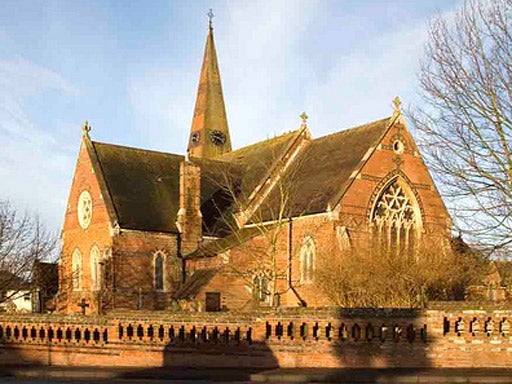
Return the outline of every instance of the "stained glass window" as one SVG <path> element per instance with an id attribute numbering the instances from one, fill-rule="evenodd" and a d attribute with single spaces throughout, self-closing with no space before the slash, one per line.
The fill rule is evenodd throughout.
<path id="1" fill-rule="evenodd" d="M 374 209 L 372 221 L 374 226 L 374 239 L 386 250 L 392 250 L 398 253 L 403 252 L 412 252 L 414 249 L 414 245 L 418 220 L 415 209 L 411 200 L 398 180 L 394 180 L 382 193 L 377 201 Z"/>

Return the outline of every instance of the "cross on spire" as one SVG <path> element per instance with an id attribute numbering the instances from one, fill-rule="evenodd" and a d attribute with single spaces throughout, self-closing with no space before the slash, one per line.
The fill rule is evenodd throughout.
<path id="1" fill-rule="evenodd" d="M 215 16 L 215 14 L 214 14 L 212 9 L 210 8 L 208 13 L 207 14 L 207 15 L 209 19 L 209 28 L 212 28 L 212 21 Z"/>

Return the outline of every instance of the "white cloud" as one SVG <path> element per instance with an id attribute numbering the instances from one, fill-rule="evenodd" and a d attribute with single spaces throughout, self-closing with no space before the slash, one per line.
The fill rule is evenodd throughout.
<path id="1" fill-rule="evenodd" d="M 29 117 L 25 110 L 27 99 L 33 97 L 44 97 L 45 91 L 52 90 L 72 96 L 78 94 L 78 90 L 55 72 L 22 59 L 0 61 L 0 135 L 2 142 L 0 153 L 0 180 L 7 180 L 0 184 L 0 199 L 8 199 L 20 209 L 27 209 L 36 211 L 46 219 L 53 230 L 57 230 L 61 224 L 65 205 L 66 193 L 71 175 L 70 164 L 74 164 L 73 155 L 69 148 L 62 144 L 62 140 L 51 133 L 50 128 L 38 126 Z"/>
<path id="2" fill-rule="evenodd" d="M 337 58 L 336 64 L 324 81 L 312 85 L 306 103 L 314 116 L 313 120 L 316 126 L 314 130 L 319 134 L 327 134 L 345 128 L 365 123 L 391 115 L 392 111 L 392 100 L 396 95 L 400 96 L 405 104 L 411 102 L 415 85 L 419 58 L 421 54 L 426 36 L 425 25 L 403 25 L 401 29 L 395 32 L 374 38 L 361 44 L 359 49 L 347 55 L 343 55 Z"/>

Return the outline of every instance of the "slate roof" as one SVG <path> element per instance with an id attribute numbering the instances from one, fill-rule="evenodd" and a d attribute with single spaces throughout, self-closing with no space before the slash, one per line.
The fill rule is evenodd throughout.
<path id="1" fill-rule="evenodd" d="M 13 273 L 7 270 L 0 270 L 0 291 L 21 290 L 30 289 L 30 283 Z"/>
<path id="2" fill-rule="evenodd" d="M 295 130 L 276 137 L 253 144 L 228 153 L 218 158 L 218 160 L 232 164 L 236 166 L 240 175 L 241 199 L 247 199 L 251 193 L 257 186 L 260 181 L 267 175 L 272 165 L 278 160 L 297 137 L 300 130 Z"/>
<path id="3" fill-rule="evenodd" d="M 179 167 L 185 156 L 97 142 L 90 142 L 110 200 L 121 228 L 177 233 L 176 218 L 179 207 Z M 381 120 L 313 140 L 300 154 L 286 174 L 287 182 L 292 188 L 286 214 L 295 216 L 325 211 L 328 205 L 341 197 L 351 180 L 349 175 L 362 164 L 362 160 L 369 148 L 376 145 L 388 127 L 390 118 Z M 298 130 L 227 153 L 215 159 L 191 159 L 201 164 L 201 208 L 203 215 L 205 233 L 211 235 L 224 235 L 230 232 L 221 218 L 222 213 L 230 212 L 233 201 L 221 187 L 227 176 L 243 200 L 247 198 L 260 182 L 267 177 L 272 167 L 300 135 Z M 272 221 L 272 212 L 279 203 L 279 192 L 276 187 L 267 198 L 259 212 L 261 218 Z"/>
<path id="4" fill-rule="evenodd" d="M 113 203 L 120 227 L 130 229 L 137 229 L 149 231 L 178 232 L 175 224 L 179 205 L 179 168 L 184 156 L 153 151 L 96 142 L 93 142 L 101 170 Z"/>
<path id="5" fill-rule="evenodd" d="M 280 187 L 274 188 L 261 207 L 260 211 L 255 214 L 258 221 L 275 220 L 280 205 L 283 200 L 280 189 L 284 188 L 288 191 L 287 202 L 284 215 L 293 217 L 323 212 L 327 209 L 329 204 L 334 205 L 343 194 L 351 182 L 350 175 L 362 165 L 365 154 L 371 147 L 375 147 L 388 128 L 391 118 L 386 118 L 374 122 L 312 140 L 309 146 L 301 153 L 287 173 Z"/>
<path id="6" fill-rule="evenodd" d="M 176 220 L 179 207 L 179 167 L 185 156 L 161 152 L 97 142 L 91 142 L 94 153 L 98 161 L 97 165 L 102 175 L 120 227 L 127 229 L 177 233 Z M 260 142 L 254 145 L 231 152 L 220 160 L 204 159 L 191 159 L 201 165 L 202 178 L 201 183 L 201 202 L 206 234 L 226 233 L 227 229 L 223 225 L 223 220 L 219 220 L 219 210 L 229 209 L 230 203 L 221 189 L 226 178 L 232 178 L 234 182 L 241 183 L 245 192 L 250 193 L 260 179 L 259 178 L 286 147 L 294 137 L 292 132 L 278 137 Z"/>
<path id="7" fill-rule="evenodd" d="M 217 272 L 217 269 L 199 269 L 194 272 L 187 280 L 184 284 L 178 287 L 177 291 L 173 293 L 173 299 L 193 299 L 205 285 L 207 285 Z"/>

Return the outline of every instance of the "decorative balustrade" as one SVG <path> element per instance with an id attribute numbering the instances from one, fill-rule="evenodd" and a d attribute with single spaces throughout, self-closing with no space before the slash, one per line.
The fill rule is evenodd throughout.
<path id="1" fill-rule="evenodd" d="M 441 324 L 433 324 L 433 320 L 421 319 L 343 319 L 315 321 L 303 320 L 299 318 L 261 320 L 257 319 L 240 321 L 220 322 L 196 322 L 192 320 L 185 322 L 144 319 L 145 320 L 105 318 L 94 324 L 94 319 L 84 318 L 84 323 L 80 323 L 80 319 L 75 318 L 72 324 L 61 320 L 53 322 L 51 316 L 37 322 L 24 321 L 18 317 L 8 318 L 0 318 L 0 343 L 6 344 L 13 343 L 43 344 L 56 345 L 101 346 L 114 343 L 139 344 L 153 344 L 172 347 L 173 345 L 184 344 L 249 345 L 255 343 L 285 343 L 298 344 L 306 342 L 337 343 L 382 343 L 386 342 L 401 343 L 425 343 L 429 341 L 429 332 L 435 329 L 433 336 L 437 339 L 441 337 L 492 339 L 510 340 L 510 320 L 505 316 L 498 317 L 486 314 L 481 316 L 463 316 L 441 317 L 437 319 Z"/>

